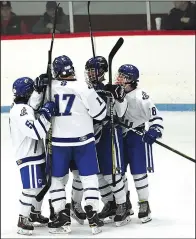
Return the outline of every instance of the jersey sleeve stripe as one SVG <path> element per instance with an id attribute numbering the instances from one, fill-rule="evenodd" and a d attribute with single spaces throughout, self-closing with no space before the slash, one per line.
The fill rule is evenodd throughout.
<path id="1" fill-rule="evenodd" d="M 155 117 L 151 119 L 150 118 L 149 122 L 153 122 L 155 120 L 163 120 L 163 118 L 161 117 Z"/>
<path id="2" fill-rule="evenodd" d="M 104 106 L 104 108 L 99 112 L 101 113 L 99 113 L 93 117 L 94 119 L 99 117 L 106 109 L 106 106 Z"/>
<path id="3" fill-rule="evenodd" d="M 34 124 L 32 124 L 32 128 L 33 128 L 37 136 L 38 140 L 42 139 L 41 138 Z"/>
<path id="4" fill-rule="evenodd" d="M 42 127 L 46 134 L 47 134 L 47 131 L 43 123 L 39 117 L 38 121 Z"/>

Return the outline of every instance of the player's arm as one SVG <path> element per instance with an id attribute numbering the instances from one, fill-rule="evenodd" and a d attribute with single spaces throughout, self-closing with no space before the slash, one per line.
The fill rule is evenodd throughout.
<path id="1" fill-rule="evenodd" d="M 37 109 L 38 111 L 41 105 L 42 100 L 43 102 L 43 92 L 45 91 L 48 84 L 48 78 L 47 74 L 41 74 L 40 76 L 35 79 L 34 84 L 34 90 L 28 102 L 28 105 L 32 107 L 33 109 L 37 111 Z"/>
<path id="2" fill-rule="evenodd" d="M 35 111 L 39 110 L 43 97 L 43 93 L 38 93 L 38 92 L 34 90 L 30 98 L 29 97 L 28 105 L 34 109 Z"/>
<path id="3" fill-rule="evenodd" d="M 149 124 L 149 127 L 152 128 L 157 128 L 161 133 L 161 137 L 164 129 L 163 124 L 163 120 L 162 116 L 161 116 L 159 111 L 152 101 L 150 99 L 148 102 L 148 108 L 149 122 L 148 120 Z"/>
<path id="4" fill-rule="evenodd" d="M 93 88 L 89 89 L 85 89 L 81 95 L 83 101 L 85 105 L 88 110 L 89 115 L 94 119 L 99 121 L 103 120 L 106 116 L 106 104 L 103 99 L 99 96 Z"/>
<path id="5" fill-rule="evenodd" d="M 45 138 L 46 135 L 50 127 L 50 118 L 55 115 L 55 106 L 54 102 L 48 102 L 40 109 L 39 114 L 40 115 L 38 119 L 35 118 L 34 111 L 30 106 L 23 107 L 23 112 L 19 113 L 17 116 L 17 122 L 22 132 L 28 137 L 38 140 Z"/>
<path id="6" fill-rule="evenodd" d="M 142 109 L 146 116 L 146 119 L 148 119 L 149 127 L 148 131 L 145 134 L 143 140 L 144 138 L 144 141 L 150 144 L 154 143 L 155 140 L 162 137 L 163 129 L 164 131 L 163 123 L 163 119 L 159 112 L 157 108 L 154 104 L 149 98 L 147 99 L 144 98 L 141 102 Z"/>

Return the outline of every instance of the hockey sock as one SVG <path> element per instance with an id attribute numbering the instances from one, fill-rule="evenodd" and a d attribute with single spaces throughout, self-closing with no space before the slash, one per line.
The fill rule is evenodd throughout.
<path id="1" fill-rule="evenodd" d="M 82 182 L 81 182 L 78 170 L 74 170 L 72 171 L 73 175 L 72 190 L 72 198 L 74 202 L 82 203 L 80 202 L 82 202 L 83 194 L 83 189 Z"/>
<path id="2" fill-rule="evenodd" d="M 65 178 L 63 177 L 52 177 L 52 183 L 50 189 L 50 196 L 52 204 L 52 205 L 54 208 L 55 213 L 57 213 L 65 209 L 66 201 L 65 183 Z M 68 174 L 64 177 L 67 177 L 68 179 Z"/>
<path id="3" fill-rule="evenodd" d="M 110 186 L 102 174 L 98 174 L 99 189 L 101 196 L 102 202 L 105 204 L 110 201 L 113 201 L 113 193 Z"/>
<path id="4" fill-rule="evenodd" d="M 148 183 L 148 175 L 146 174 L 136 174 L 138 175 L 133 175 L 134 183 L 135 183 L 135 187 L 137 191 L 139 201 L 148 201 L 149 194 Z"/>
<path id="5" fill-rule="evenodd" d="M 22 193 L 20 197 L 20 201 L 19 199 L 20 205 L 19 214 L 20 214 L 26 217 L 29 217 L 31 210 L 32 205 L 33 207 L 33 201 L 34 203 L 36 193 L 36 189 L 23 189 Z"/>
<path id="6" fill-rule="evenodd" d="M 110 186 L 114 196 L 117 204 L 121 204 L 126 202 L 126 195 L 125 188 L 121 174 L 117 174 L 115 175 L 116 179 L 116 185 L 114 188 L 112 181 L 112 175 L 104 175 L 105 180 L 107 181 Z"/>
<path id="7" fill-rule="evenodd" d="M 126 194 L 128 191 L 128 181 L 125 173 L 123 176 L 122 176 L 125 187 Z"/>
<path id="8" fill-rule="evenodd" d="M 89 176 L 80 176 L 80 180 L 81 179 L 84 191 L 84 196 L 86 203 L 86 205 L 91 205 L 93 207 L 93 211 L 98 211 L 99 209 L 99 196 L 98 183 L 98 179 L 97 175 L 91 175 Z"/>

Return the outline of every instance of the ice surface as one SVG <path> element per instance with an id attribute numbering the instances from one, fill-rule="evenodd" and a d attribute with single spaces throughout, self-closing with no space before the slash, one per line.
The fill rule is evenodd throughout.
<path id="1" fill-rule="evenodd" d="M 113 224 L 103 226 L 103 232 L 93 237 L 115 238 L 195 238 L 195 164 L 184 158 L 158 145 L 154 145 L 154 155 L 155 173 L 149 175 L 150 198 L 149 199 L 152 212 L 152 221 L 146 224 L 141 224 L 137 217 L 138 208 L 137 203 L 137 195 L 133 183 L 132 177 L 128 175 L 129 184 L 129 188 L 131 192 L 131 199 L 135 213 L 132 217 L 131 223 L 123 227 L 117 228 Z M 13 157 L 10 137 L 9 133 L 8 114 L 2 114 L 1 121 L 1 176 L 1 238 L 25 238 L 16 233 L 19 203 L 18 199 L 20 195 L 21 188 L 20 175 Z M 195 112 L 163 112 L 165 130 L 162 142 L 194 158 L 195 158 Z M 53 235 L 49 234 L 47 228 L 39 228 L 34 230 L 33 238 L 59 238 L 67 238 L 92 237 L 86 221 L 84 226 L 79 225 L 74 221 L 72 221 L 72 233 L 69 235 Z M 43 203 L 43 215 L 49 216 L 48 194 Z M 71 181 L 72 178 L 70 174 L 70 179 L 66 190 L 68 201 L 70 201 Z M 100 203 L 100 208 L 102 207 L 102 203 Z"/>

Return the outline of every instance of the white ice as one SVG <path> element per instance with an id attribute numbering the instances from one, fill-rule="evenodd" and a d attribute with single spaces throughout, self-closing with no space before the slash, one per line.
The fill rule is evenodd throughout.
<path id="1" fill-rule="evenodd" d="M 117 238 L 195 238 L 195 163 L 192 162 L 162 147 L 154 144 L 154 155 L 155 173 L 149 175 L 149 182 L 150 196 L 149 200 L 152 212 L 152 221 L 146 224 L 141 224 L 137 217 L 138 210 L 137 201 L 137 195 L 133 185 L 132 177 L 128 175 L 129 183 L 129 188 L 131 192 L 131 199 L 135 213 L 132 217 L 131 223 L 123 227 L 117 228 L 113 224 L 103 226 L 103 232 L 93 237 Z M 2 114 L 1 121 L 1 189 L 1 238 L 24 238 L 16 233 L 17 228 L 18 212 L 19 204 L 18 200 L 21 190 L 20 174 L 13 157 L 10 137 L 9 133 L 8 114 Z M 195 112 L 163 112 L 165 130 L 162 142 L 194 158 L 195 156 Z M 59 237 L 67 238 L 92 237 L 90 230 L 86 221 L 84 226 L 79 225 L 74 221 L 72 221 L 72 233 L 69 235 L 53 235 L 49 234 L 47 228 L 39 228 L 34 230 L 33 238 L 52 238 Z M 43 203 L 43 214 L 49 217 L 48 194 Z M 67 188 L 67 196 L 70 202 L 71 180 L 71 175 Z M 102 207 L 102 203 L 100 203 L 100 208 Z"/>

